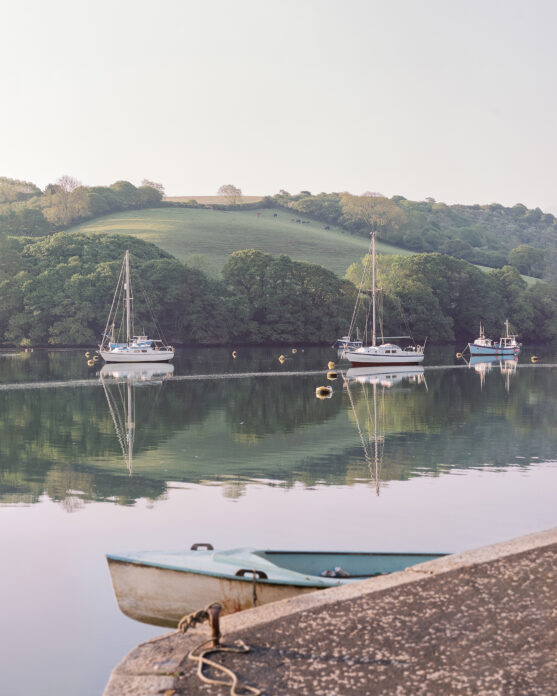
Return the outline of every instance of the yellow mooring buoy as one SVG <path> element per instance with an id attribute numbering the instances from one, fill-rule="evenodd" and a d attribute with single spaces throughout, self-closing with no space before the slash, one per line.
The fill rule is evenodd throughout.
<path id="1" fill-rule="evenodd" d="M 316 388 L 315 393 L 316 397 L 320 399 L 332 398 L 333 391 L 332 387 L 328 386 L 320 386 Z"/>
<path id="2" fill-rule="evenodd" d="M 88 350 L 86 353 L 85 351 L 85 356 L 86 358 L 90 358 L 90 353 Z"/>
<path id="3" fill-rule="evenodd" d="M 461 352 L 457 352 L 456 354 L 456 358 L 462 358 L 462 354 Z"/>
<path id="4" fill-rule="evenodd" d="M 278 358 L 278 359 L 281 364 L 285 362 L 286 359 L 284 355 L 281 354 Z"/>
<path id="5" fill-rule="evenodd" d="M 91 367 L 95 365 L 95 364 L 94 360 L 90 359 L 87 362 L 88 366 Z"/>
<path id="6" fill-rule="evenodd" d="M 100 356 L 96 355 L 91 359 L 95 362 L 98 362 L 99 358 L 99 357 Z"/>
<path id="7" fill-rule="evenodd" d="M 233 351 L 232 352 L 232 356 L 235 360 L 237 356 L 237 351 L 235 350 Z"/>
<path id="8" fill-rule="evenodd" d="M 531 362 L 533 363 L 537 362 L 539 358 L 538 357 L 538 356 L 533 355 L 535 356 L 531 356 Z"/>
<path id="9" fill-rule="evenodd" d="M 296 348 L 292 348 L 291 352 L 293 353 L 291 354 L 295 354 L 297 353 L 297 349 Z"/>
<path id="10" fill-rule="evenodd" d="M 330 370 L 334 369 L 335 365 L 335 363 L 331 361 L 329 361 L 328 364 L 328 369 Z"/>
<path id="11" fill-rule="evenodd" d="M 327 373 L 327 379 L 331 381 L 332 381 L 338 378 L 336 377 L 338 376 L 336 372 L 331 371 Z"/>

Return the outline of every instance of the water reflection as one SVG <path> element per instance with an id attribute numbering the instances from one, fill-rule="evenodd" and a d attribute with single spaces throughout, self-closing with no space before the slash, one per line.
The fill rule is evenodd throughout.
<path id="1" fill-rule="evenodd" d="M 385 440 L 385 390 L 405 382 L 421 384 L 425 382 L 423 366 L 385 366 L 383 367 L 369 367 L 351 368 L 343 375 L 344 383 L 363 450 L 364 460 L 369 470 L 370 478 L 374 483 L 376 494 L 379 495 Z M 361 385 L 360 399 L 364 406 L 365 411 L 363 420 L 359 415 L 354 392 L 354 385 L 350 383 Z M 380 401 L 378 407 L 378 388 Z"/>
<path id="2" fill-rule="evenodd" d="M 468 364 L 480 377 L 480 386 L 482 390 L 485 385 L 486 376 L 495 366 L 499 367 L 502 376 L 503 374 L 506 391 L 510 391 L 511 378 L 516 374 L 518 365 L 518 357 L 503 359 L 497 356 L 472 356 L 469 360 Z"/>
<path id="3" fill-rule="evenodd" d="M 407 381 L 407 382 L 421 384 L 425 379 L 423 366 L 386 366 L 384 367 L 366 367 L 352 368 L 348 369 L 345 375 L 347 380 L 361 383 L 376 384 L 390 388 L 396 384 Z"/>
<path id="4" fill-rule="evenodd" d="M 103 366 L 99 373 L 99 378 L 103 387 L 108 407 L 114 426 L 115 431 L 129 475 L 133 474 L 133 450 L 135 427 L 135 388 L 144 385 L 161 385 L 163 380 L 173 374 L 174 368 L 173 364 L 163 363 L 136 363 L 134 364 L 108 364 Z"/>
<path id="5" fill-rule="evenodd" d="M 75 511 L 84 501 L 110 501 L 129 506 L 140 498 L 160 499 L 176 481 L 220 485 L 225 496 L 233 501 L 244 495 L 249 481 L 289 489 L 300 483 L 309 488 L 324 485 L 350 486 L 371 479 L 377 490 L 393 481 L 483 467 L 528 466 L 530 462 L 553 458 L 557 443 L 555 391 L 557 376 L 552 368 L 518 369 L 515 360 L 471 364 L 471 369 L 380 368 L 358 368 L 339 373 L 337 385 L 346 379 L 346 388 L 336 387 L 331 399 L 315 399 L 315 388 L 323 383 L 324 373 L 239 378 L 235 365 L 230 379 L 182 381 L 173 377 L 172 365 L 125 366 L 107 366 L 74 387 L 0 389 L 0 504 L 37 503 L 43 494 Z M 67 354 L 68 378 L 81 375 L 84 368 L 83 356 Z M 310 371 L 327 364 L 325 353 L 317 352 L 313 363 L 308 353 L 300 359 Z M 276 356 L 262 352 L 254 356 L 255 362 L 275 371 Z M 44 354 L 23 360 L 36 371 L 45 369 Z M 45 372 L 61 374 L 60 356 Z M 203 364 L 203 355 L 191 356 L 192 364 Z M 478 382 L 475 369 L 481 364 L 484 377 Z M 491 372 L 505 379 L 484 379 Z M 362 432 L 367 450 L 362 458 Z M 228 360 L 230 355 L 219 352 L 220 359 Z"/>

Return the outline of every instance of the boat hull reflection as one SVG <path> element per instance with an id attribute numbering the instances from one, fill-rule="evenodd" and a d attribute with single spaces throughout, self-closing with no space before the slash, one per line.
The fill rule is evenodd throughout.
<path id="1" fill-rule="evenodd" d="M 360 367 L 348 369 L 345 375 L 346 379 L 352 381 L 356 381 L 363 384 L 376 384 L 389 387 L 405 381 L 420 383 L 424 377 L 424 368 L 420 366 L 376 366 L 374 367 Z"/>
<path id="2" fill-rule="evenodd" d="M 174 365 L 167 363 L 158 363 L 146 362 L 144 363 L 131 363 L 123 364 L 112 363 L 104 365 L 100 371 L 100 377 L 105 379 L 122 380 L 136 382 L 143 382 L 163 379 L 172 375 L 174 371 Z"/>

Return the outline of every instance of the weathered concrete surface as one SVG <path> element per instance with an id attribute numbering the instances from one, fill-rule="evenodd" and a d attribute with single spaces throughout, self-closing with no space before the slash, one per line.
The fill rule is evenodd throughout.
<path id="1" fill-rule="evenodd" d="M 307 595 L 225 617 L 221 623 L 226 645 L 241 637 L 253 650 L 244 656 L 217 654 L 212 658 L 234 669 L 242 680 L 271 696 L 291 694 L 428 695 L 468 694 L 517 696 L 557 694 L 557 528 L 536 534 L 425 563 L 406 571 Z M 205 627 L 183 635 L 172 633 L 138 646 L 114 670 L 104 696 L 147 696 L 153 694 L 229 694 L 229 689 L 202 684 L 195 675 L 195 665 L 186 658 L 190 649 L 209 635 Z"/>

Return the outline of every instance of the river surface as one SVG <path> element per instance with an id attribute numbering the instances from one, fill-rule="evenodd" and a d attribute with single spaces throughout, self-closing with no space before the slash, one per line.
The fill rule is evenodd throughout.
<path id="1" fill-rule="evenodd" d="M 194 542 L 212 542 L 216 548 L 247 546 L 266 548 L 413 551 L 458 551 L 557 526 L 557 359 L 550 350 L 534 365 L 527 350 L 516 361 L 468 364 L 454 358 L 455 348 L 430 348 L 423 369 L 347 376 L 339 362 L 336 379 L 326 379 L 327 363 L 338 359 L 330 348 L 239 348 L 235 360 L 230 349 L 182 349 L 170 369 L 89 368 L 82 351 L 0 352 L 0 607 L 1 613 L 0 694 L 99 696 L 117 662 L 138 643 L 164 630 L 135 622 L 118 612 L 104 555 L 108 551 L 188 548 Z M 316 399 L 316 386 L 332 386 L 331 398 Z"/>

